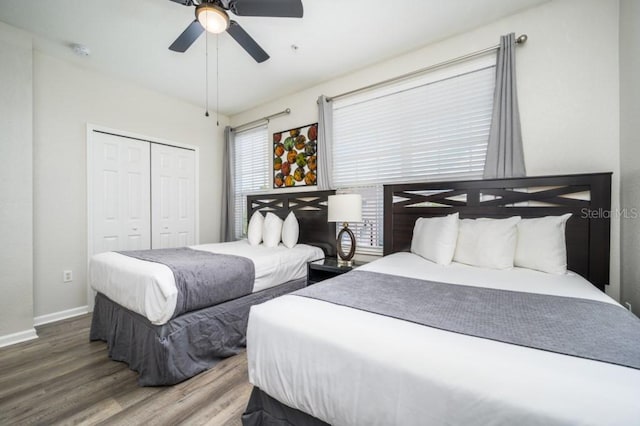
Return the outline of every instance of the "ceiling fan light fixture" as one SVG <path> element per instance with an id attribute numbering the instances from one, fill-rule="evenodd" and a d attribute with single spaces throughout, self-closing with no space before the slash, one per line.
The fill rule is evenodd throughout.
<path id="1" fill-rule="evenodd" d="M 206 31 L 216 34 L 226 31 L 229 26 L 229 18 L 226 12 L 222 8 L 210 3 L 202 3 L 196 7 L 196 17 L 199 22 Z"/>

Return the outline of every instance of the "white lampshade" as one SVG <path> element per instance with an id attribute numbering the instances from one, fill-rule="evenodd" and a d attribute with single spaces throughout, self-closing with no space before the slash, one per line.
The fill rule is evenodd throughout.
<path id="1" fill-rule="evenodd" d="M 225 11 L 217 6 L 207 3 L 202 3 L 196 10 L 196 15 L 199 22 L 206 31 L 216 34 L 226 31 L 229 26 L 229 17 Z"/>
<path id="2" fill-rule="evenodd" d="M 330 195 L 328 198 L 328 222 L 362 222 L 362 199 L 360 194 L 339 194 L 337 195 Z"/>

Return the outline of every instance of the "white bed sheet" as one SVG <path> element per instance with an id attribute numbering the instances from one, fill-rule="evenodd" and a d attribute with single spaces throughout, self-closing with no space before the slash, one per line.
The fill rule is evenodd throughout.
<path id="1" fill-rule="evenodd" d="M 286 405 L 302 410 L 333 425 L 514 425 L 640 425 L 640 371 L 624 367 L 448 332 L 308 298 L 287 295 L 251 308 L 247 347 L 250 382 Z M 497 271 L 456 264 L 440 266 L 409 253 L 397 253 L 360 268 L 366 270 L 471 285 L 515 289 L 533 292 L 581 297 L 613 303 L 617 303 L 575 274 L 560 276 L 519 268 Z"/>
<path id="2" fill-rule="evenodd" d="M 93 256 L 90 261 L 90 282 L 93 289 L 126 308 L 146 317 L 155 325 L 165 324 L 171 317 L 175 309 L 177 298 L 177 289 L 172 271 L 166 265 L 137 259 L 114 252 L 105 252 Z M 253 246 L 245 240 L 231 242 L 190 246 L 194 249 L 218 253 L 242 256 L 252 260 L 255 266 L 255 278 L 253 293 L 296 279 L 306 277 L 306 262 L 325 257 L 321 248 L 303 244 L 299 244 L 292 248 L 288 248 L 281 244 L 274 248 L 268 248 L 263 245 Z"/>

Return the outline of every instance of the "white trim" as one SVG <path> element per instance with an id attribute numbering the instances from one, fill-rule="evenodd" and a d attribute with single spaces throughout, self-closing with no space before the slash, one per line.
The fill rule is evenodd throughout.
<path id="1" fill-rule="evenodd" d="M 87 189 L 87 223 L 88 227 L 87 250 L 87 275 L 86 279 L 87 287 L 87 311 L 92 313 L 94 305 L 95 293 L 90 285 L 89 274 L 89 261 L 93 253 L 93 198 L 91 190 L 93 186 L 92 170 L 93 158 L 93 147 L 92 138 L 94 131 L 109 133 L 114 135 L 137 139 L 151 143 L 155 143 L 193 150 L 195 154 L 195 227 L 194 244 L 199 245 L 199 221 L 200 217 L 199 212 L 200 179 L 199 160 L 199 147 L 192 145 L 176 142 L 160 138 L 110 128 L 90 123 L 86 123 L 86 141 L 87 151 L 86 163 Z"/>
<path id="2" fill-rule="evenodd" d="M 79 307 L 40 316 L 34 318 L 34 326 L 38 326 L 74 317 L 85 314 L 89 313 L 88 306 Z"/>
<path id="3" fill-rule="evenodd" d="M 93 182 L 93 172 L 92 168 L 93 158 L 93 145 L 92 141 L 93 129 L 97 127 L 87 123 L 86 130 L 86 151 L 87 155 L 86 160 L 87 194 L 87 232 L 87 256 L 86 275 L 87 301 L 88 311 L 92 312 L 94 307 L 95 293 L 91 287 L 89 275 L 89 267 L 90 259 L 93 253 L 93 198 L 92 194 Z"/>
<path id="4" fill-rule="evenodd" d="M 118 136 L 138 139 L 142 141 L 147 141 L 151 143 L 155 143 L 173 146 L 175 147 L 193 150 L 197 152 L 199 149 L 197 146 L 181 143 L 165 139 L 130 132 L 87 123 L 87 134 L 90 135 L 94 131 L 109 133 Z"/>
<path id="5" fill-rule="evenodd" d="M 34 327 L 30 329 L 22 331 L 21 332 L 0 336 L 0 348 L 3 347 L 31 340 L 39 338 Z"/>

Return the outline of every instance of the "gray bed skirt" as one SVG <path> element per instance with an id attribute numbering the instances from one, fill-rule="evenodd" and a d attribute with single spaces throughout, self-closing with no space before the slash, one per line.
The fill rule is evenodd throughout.
<path id="1" fill-rule="evenodd" d="M 268 395 L 257 387 L 254 386 L 245 412 L 242 416 L 242 422 L 243 426 L 329 426 L 328 424 L 308 414 L 283 404 Z"/>
<path id="2" fill-rule="evenodd" d="M 186 313 L 162 325 L 154 325 L 146 318 L 123 307 L 99 293 L 96 296 L 90 333 L 90 340 L 102 340 L 107 343 L 110 359 L 127 363 L 129 368 L 139 373 L 138 384 L 142 386 L 156 386 L 177 384 L 213 366 L 222 359 L 239 353 L 246 345 L 246 332 L 250 307 L 304 287 L 307 280 L 303 278 L 213 306 Z"/>

